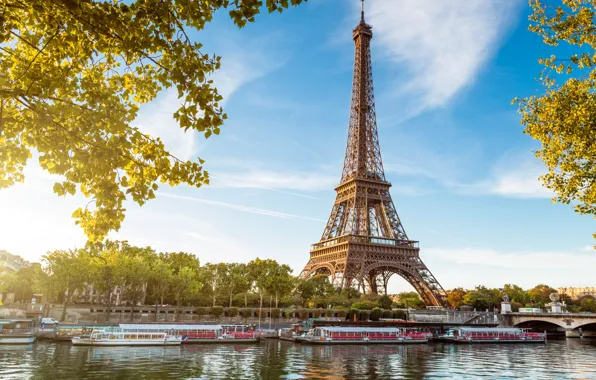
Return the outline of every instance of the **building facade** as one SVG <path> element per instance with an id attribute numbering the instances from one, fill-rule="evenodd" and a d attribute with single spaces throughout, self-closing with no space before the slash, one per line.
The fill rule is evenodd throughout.
<path id="1" fill-rule="evenodd" d="M 17 255 L 14 255 L 5 250 L 0 250 L 0 273 L 12 272 L 17 271 L 23 268 L 29 267 L 33 264 Z"/>
<path id="2" fill-rule="evenodd" d="M 596 287 L 568 287 L 564 288 L 558 288 L 558 294 L 565 294 L 573 299 L 577 299 L 586 296 L 590 296 L 596 298 Z"/>

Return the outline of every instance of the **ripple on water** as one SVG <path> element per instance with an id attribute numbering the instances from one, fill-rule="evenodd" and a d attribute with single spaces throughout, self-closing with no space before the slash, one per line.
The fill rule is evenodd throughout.
<path id="1" fill-rule="evenodd" d="M 32 378 L 36 379 L 127 378 L 150 379 L 283 379 L 401 378 L 408 379 L 431 378 L 481 378 L 512 379 L 516 378 L 549 379 L 553 378 L 576 379 L 596 378 L 596 367 L 593 363 L 596 356 L 596 341 L 571 339 L 534 345 L 464 345 L 436 344 L 404 346 L 377 345 L 373 346 L 317 346 L 299 345 L 284 341 L 268 340 L 259 344 L 233 345 L 191 345 L 179 347 L 75 347 L 65 343 L 55 344 L 42 342 L 26 346 L 0 346 L 0 379 Z"/>

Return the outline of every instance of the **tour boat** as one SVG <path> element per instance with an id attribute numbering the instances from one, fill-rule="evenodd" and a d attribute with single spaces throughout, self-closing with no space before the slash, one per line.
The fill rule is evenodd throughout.
<path id="1" fill-rule="evenodd" d="M 88 346 L 174 346 L 179 345 L 183 342 L 180 337 L 161 332 L 134 331 L 118 330 L 111 331 L 95 330 L 89 334 L 72 338 L 73 345 Z"/>
<path id="2" fill-rule="evenodd" d="M 546 342 L 546 334 L 542 333 L 530 332 L 526 329 L 518 328 L 487 328 L 465 327 L 457 327 L 449 330 L 447 333 L 440 337 L 440 340 L 458 343 L 537 343 Z"/>
<path id="3" fill-rule="evenodd" d="M 153 332 L 162 332 L 177 336 L 185 343 L 253 343 L 258 341 L 258 337 L 255 333 L 255 331 L 251 331 L 251 327 L 247 325 L 196 325 L 174 324 L 119 324 L 120 328 L 126 331 Z"/>
<path id="4" fill-rule="evenodd" d="M 317 327 L 311 330 L 306 336 L 301 339 L 302 343 L 319 344 L 396 344 L 425 343 L 429 341 L 423 333 L 419 332 L 409 331 L 404 329 L 388 327 L 335 327 Z"/>
<path id="5" fill-rule="evenodd" d="M 0 321 L 0 344 L 33 344 L 36 338 L 33 332 L 31 320 L 7 320 L 3 321 Z"/>
<path id="6" fill-rule="evenodd" d="M 279 330 L 278 335 L 279 340 L 283 340 L 295 342 L 297 334 L 296 335 L 295 329 L 291 328 L 283 328 Z"/>
<path id="7" fill-rule="evenodd" d="M 91 333 L 96 330 L 100 330 L 104 331 L 110 328 L 110 326 L 91 326 L 73 325 L 68 326 L 57 326 L 51 338 L 55 341 L 66 341 L 71 342 L 73 337 L 78 337 L 87 335 Z"/>

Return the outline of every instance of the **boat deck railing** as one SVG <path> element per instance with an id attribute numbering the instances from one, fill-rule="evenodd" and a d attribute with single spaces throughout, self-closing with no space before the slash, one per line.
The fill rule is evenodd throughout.
<path id="1" fill-rule="evenodd" d="M 22 335 L 31 334 L 33 333 L 31 329 L 3 329 L 1 330 L 0 331 L 0 335 Z"/>

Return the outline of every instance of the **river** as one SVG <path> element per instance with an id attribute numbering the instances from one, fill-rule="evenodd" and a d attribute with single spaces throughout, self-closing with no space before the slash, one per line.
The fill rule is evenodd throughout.
<path id="1" fill-rule="evenodd" d="M 406 346 L 383 345 L 371 346 L 310 346 L 275 340 L 268 340 L 259 344 L 233 345 L 187 345 L 180 347 L 74 347 L 67 343 L 51 343 L 41 342 L 26 346 L 0 346 L 0 379 L 82 379 L 86 378 L 107 379 L 280 379 L 320 378 L 339 379 L 388 379 L 485 378 L 504 379 L 513 378 L 536 379 L 596 379 L 596 339 L 549 340 L 548 344 L 528 344 L 458 345 L 438 343 Z"/>

